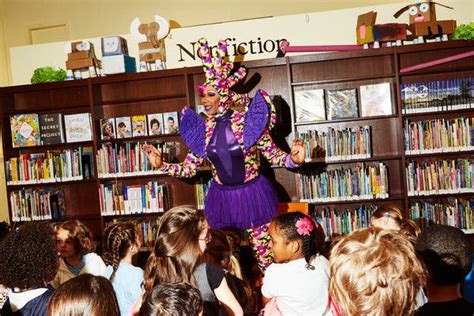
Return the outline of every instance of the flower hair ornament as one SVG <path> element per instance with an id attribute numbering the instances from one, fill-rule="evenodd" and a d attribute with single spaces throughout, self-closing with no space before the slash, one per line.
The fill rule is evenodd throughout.
<path id="1" fill-rule="evenodd" d="M 246 76 L 246 69 L 241 67 L 232 74 L 230 74 L 233 68 L 233 63 L 225 60 L 227 53 L 227 44 L 225 40 L 220 40 L 215 48 L 216 49 L 211 50 L 205 37 L 198 40 L 198 55 L 202 61 L 206 79 L 206 81 L 198 88 L 200 93 L 204 90 L 206 86 L 211 86 L 216 89 L 220 97 L 220 104 L 216 116 L 218 117 L 223 115 L 227 110 L 231 103 L 247 107 L 249 102 L 248 96 L 244 94 L 239 94 L 229 89 Z M 212 56 L 212 51 L 215 53 L 215 57 Z"/>
<path id="2" fill-rule="evenodd" d="M 309 236 L 312 231 L 313 231 L 314 227 L 313 228 L 313 223 L 309 218 L 305 217 L 304 217 L 297 220 L 295 226 L 299 235 L 304 235 Z M 316 223 L 315 223 L 316 225 L 318 224 Z"/>

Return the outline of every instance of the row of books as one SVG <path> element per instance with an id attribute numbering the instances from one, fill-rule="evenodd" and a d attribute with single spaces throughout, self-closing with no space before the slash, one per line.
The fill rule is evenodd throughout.
<path id="1" fill-rule="evenodd" d="M 40 220 L 61 219 L 65 214 L 65 203 L 64 190 L 40 189 L 37 190 L 29 189 L 24 190 L 12 191 L 9 196 L 12 215 L 11 219 L 15 222 L 24 221 Z"/>
<path id="2" fill-rule="evenodd" d="M 134 176 L 145 175 L 161 174 L 161 171 L 154 169 L 151 165 L 147 156 L 142 150 L 143 145 L 148 143 L 146 142 L 125 142 L 127 143 L 102 144 L 96 155 L 98 174 L 98 178 L 108 178 Z M 156 143 L 152 144 L 161 149 L 163 161 L 171 162 L 175 160 L 176 148 L 176 142 L 164 142 L 162 143 Z"/>
<path id="3" fill-rule="evenodd" d="M 458 159 L 456 160 L 418 161 L 411 161 L 407 162 L 406 171 L 406 177 L 408 196 L 424 195 L 443 194 L 470 193 L 474 192 L 474 182 L 471 180 L 474 173 L 474 160 L 470 159 Z"/>
<path id="4" fill-rule="evenodd" d="M 298 173 L 297 188 L 302 202 L 315 203 L 333 202 L 355 200 L 383 199 L 389 197 L 389 192 L 387 168 L 384 163 L 380 162 L 372 165 L 359 164 L 354 168 L 341 168 L 328 171 L 322 170 L 312 171 L 307 173 L 303 172 Z"/>
<path id="5" fill-rule="evenodd" d="M 402 107 L 402 113 L 405 114 L 431 112 L 464 109 L 468 109 L 474 107 L 474 78 L 460 78 L 462 79 L 445 80 L 425 82 L 401 84 L 400 88 Z"/>
<path id="6" fill-rule="evenodd" d="M 167 184 L 151 181 L 145 184 L 125 185 L 119 183 L 109 184 L 101 184 L 99 190 L 99 194 L 101 215 L 106 216 L 124 215 L 148 213 L 160 213 L 169 207 L 169 200 Z"/>
<path id="7" fill-rule="evenodd" d="M 412 203 L 409 210 L 411 218 L 419 222 L 422 228 L 432 223 L 448 225 L 465 230 L 473 229 L 474 227 L 473 219 L 474 201 L 473 199 L 464 199 L 450 198 L 443 202 L 433 202 L 425 201 Z"/>
<path id="8" fill-rule="evenodd" d="M 465 118 L 460 116 L 460 118 L 413 121 L 406 120 L 404 125 L 405 143 L 405 154 L 412 154 L 437 153 L 450 152 L 467 151 L 474 150 L 474 117 Z"/>
<path id="9" fill-rule="evenodd" d="M 111 222 L 107 222 L 106 227 L 113 223 L 120 222 L 129 222 L 133 223 L 137 226 L 138 236 L 142 246 L 142 250 L 147 250 L 151 249 L 154 245 L 156 238 L 157 231 L 160 224 L 159 218 L 151 219 L 147 219 L 141 218 L 132 220 L 128 218 L 119 218 L 114 220 Z"/>
<path id="10" fill-rule="evenodd" d="M 161 135 L 166 134 L 177 134 L 179 130 L 179 123 L 178 112 L 168 112 L 164 113 L 157 113 L 145 115 L 140 115 L 111 118 L 104 118 L 100 120 L 101 140 L 110 140 L 118 138 L 124 138 Z"/>
<path id="11" fill-rule="evenodd" d="M 92 178 L 94 174 L 93 165 L 93 155 L 91 147 L 81 147 L 73 149 L 68 149 L 57 151 L 48 151 L 45 153 L 25 154 L 21 154 L 17 157 L 12 157 L 6 161 L 6 175 L 7 185 L 19 185 L 71 181 L 75 181 Z"/>
<path id="12" fill-rule="evenodd" d="M 362 117 L 366 117 L 392 115 L 393 111 L 391 88 L 390 82 L 360 86 L 359 89 L 353 88 L 333 90 L 325 89 L 316 89 L 312 86 L 304 86 L 295 88 L 294 96 L 295 102 L 295 115 L 297 123 L 344 119 Z M 360 93 L 360 102 L 358 96 L 358 89 Z M 360 110 L 358 105 L 360 103 Z"/>
<path id="13" fill-rule="evenodd" d="M 199 182 L 201 183 L 196 183 L 195 185 L 196 205 L 198 209 L 204 209 L 205 207 L 205 199 L 210 186 L 212 180 L 210 179 L 208 180 L 203 180 Z"/>
<path id="14" fill-rule="evenodd" d="M 342 210 L 336 210 L 328 206 L 316 211 L 316 220 L 322 227 L 325 233 L 326 240 L 331 240 L 332 237 L 348 234 L 356 230 L 368 227 L 370 224 L 370 220 L 371 216 L 376 209 L 376 206 L 372 205 L 368 206 L 362 205 L 360 207 Z"/>
<path id="15" fill-rule="evenodd" d="M 65 142 L 70 143 L 88 141 L 92 141 L 92 130 L 91 117 L 90 113 L 69 114 L 64 116 L 60 113 L 44 114 L 28 113 L 30 114 L 18 114 L 10 116 L 10 121 L 12 144 L 13 148 L 46 145 L 61 144 Z"/>
<path id="16" fill-rule="evenodd" d="M 327 162 L 346 160 L 354 160 L 367 158 L 371 158 L 371 130 L 370 126 L 363 126 L 361 127 L 355 127 L 338 130 L 331 127 L 328 127 L 326 132 L 323 132 L 315 130 L 306 130 L 308 131 L 298 133 L 298 137 L 304 141 L 306 146 L 306 161 L 310 161 L 313 159 L 320 159 Z"/>

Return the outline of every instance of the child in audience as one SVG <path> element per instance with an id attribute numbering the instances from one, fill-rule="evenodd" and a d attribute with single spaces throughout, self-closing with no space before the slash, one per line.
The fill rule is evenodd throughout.
<path id="1" fill-rule="evenodd" d="M 211 229 L 210 232 L 212 239 L 208 244 L 204 256 L 205 261 L 209 262 L 224 269 L 226 281 L 234 295 L 244 310 L 244 315 L 251 315 L 257 313 L 256 306 L 255 296 L 248 282 L 243 279 L 239 262 L 233 254 L 229 242 L 225 233 L 221 230 L 217 230 Z"/>
<path id="2" fill-rule="evenodd" d="M 132 265 L 132 257 L 140 250 L 140 243 L 136 226 L 135 224 L 128 222 L 116 223 L 110 226 L 105 230 L 103 242 L 104 253 L 103 257 L 107 267 L 105 271 L 105 276 L 112 282 L 117 298 L 121 315 L 129 315 L 133 304 L 140 296 L 142 292 L 143 275 L 144 273 L 142 269 Z"/>
<path id="3" fill-rule="evenodd" d="M 416 307 L 416 297 L 420 290 L 424 286 L 426 277 L 422 264 L 417 257 L 412 244 L 407 237 L 393 230 L 386 230 L 376 227 L 369 228 L 355 231 L 341 238 L 332 249 L 329 262 L 330 268 L 330 293 L 331 297 L 329 305 L 333 315 L 345 315 L 349 316 L 370 315 L 386 316 L 393 315 L 412 315 Z"/>
<path id="4" fill-rule="evenodd" d="M 221 268 L 202 262 L 202 256 L 210 239 L 209 226 L 202 212 L 191 207 L 181 206 L 170 209 L 162 216 L 153 251 L 148 260 L 145 274 L 144 291 L 151 291 L 157 284 L 168 283 L 185 282 L 194 285 L 200 290 L 203 301 L 211 305 L 218 301 L 233 315 L 243 315 L 242 309 L 229 288 L 225 279 L 225 273 Z"/>
<path id="5" fill-rule="evenodd" d="M 107 279 L 101 276 L 95 276 L 87 273 L 71 279 L 59 286 L 51 297 L 48 308 L 48 316 L 120 316 L 118 305 L 112 285 Z"/>
<path id="6" fill-rule="evenodd" d="M 406 235 L 413 241 L 414 241 L 421 231 L 421 230 L 418 224 L 412 220 L 404 218 L 401 209 L 394 205 L 385 205 L 378 207 L 376 211 L 372 214 L 371 219 L 371 224 L 376 227 L 384 229 L 389 229 L 399 231 Z"/>
<path id="7" fill-rule="evenodd" d="M 308 216 L 300 212 L 292 212 L 277 216 L 271 223 L 269 229 L 271 240 L 270 244 L 274 259 L 274 263 L 269 266 L 265 273 L 262 289 L 264 303 L 276 306 L 282 315 L 323 315 L 327 307 L 328 299 L 328 260 L 319 254 L 317 247 L 318 239 L 324 235 L 321 226 Z"/>
<path id="8" fill-rule="evenodd" d="M 28 315 L 43 316 L 47 314 L 47 307 L 48 301 L 54 290 L 46 285 L 51 281 L 57 273 L 58 267 L 58 259 L 55 241 L 54 230 L 51 225 L 45 222 L 33 222 L 23 224 L 19 228 L 12 231 L 0 244 L 0 283 L 9 289 L 8 298 L 0 312 L 1 316 L 16 315 Z"/>
<path id="9" fill-rule="evenodd" d="M 200 292 L 195 288 L 189 284 L 180 282 L 181 283 L 166 283 L 160 284 L 148 292 L 140 309 L 139 316 L 167 316 L 171 315 L 176 316 L 200 316 L 203 312 L 203 303 Z"/>
<path id="10" fill-rule="evenodd" d="M 96 254 L 92 252 L 95 250 L 95 245 L 92 239 L 92 235 L 89 229 L 84 224 L 77 220 L 72 220 L 61 223 L 57 228 L 56 237 L 57 247 L 61 256 L 59 269 L 57 275 L 51 284 L 55 289 L 61 284 L 72 278 L 81 274 L 88 273 L 103 276 L 105 271 L 105 265 L 102 259 Z"/>
<path id="11" fill-rule="evenodd" d="M 471 267 L 471 258 L 469 250 L 469 241 L 463 232 L 457 228 L 445 225 L 438 225 L 434 224 L 424 229 L 417 239 L 415 246 L 417 252 L 424 263 L 429 275 L 426 288 L 427 292 L 428 302 L 417 311 L 417 315 L 455 315 L 459 316 L 470 315 L 474 315 L 474 305 L 463 299 L 460 292 L 460 286 Z"/>

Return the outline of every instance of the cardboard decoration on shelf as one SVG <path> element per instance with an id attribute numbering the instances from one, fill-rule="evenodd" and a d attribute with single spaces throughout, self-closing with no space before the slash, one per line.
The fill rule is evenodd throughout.
<path id="1" fill-rule="evenodd" d="M 79 41 L 75 42 L 69 43 L 65 45 L 65 51 L 68 55 L 68 58 L 66 62 L 67 75 L 66 79 L 69 80 L 76 79 L 80 79 L 92 77 L 96 77 L 101 75 L 101 62 L 97 59 L 95 54 L 94 45 L 87 41 Z"/>
<path id="2" fill-rule="evenodd" d="M 128 55 L 128 47 L 126 39 L 122 37 L 118 36 L 112 36 L 108 37 L 101 38 L 102 58 L 102 63 L 103 73 L 106 75 L 122 73 L 136 73 L 136 65 L 135 58 Z"/>
<path id="3" fill-rule="evenodd" d="M 166 69 L 166 54 L 164 42 L 164 38 L 169 34 L 169 22 L 161 16 L 155 15 L 155 21 L 150 23 L 141 23 L 138 17 L 133 20 L 130 26 L 130 32 L 134 38 L 138 41 L 139 49 L 140 72 Z"/>
<path id="4" fill-rule="evenodd" d="M 377 12 L 371 11 L 358 16 L 356 31 L 357 45 L 364 45 L 364 48 L 368 48 L 368 45 L 373 43 L 373 48 L 380 48 L 380 43 L 389 42 L 395 42 L 397 46 L 401 45 L 403 40 L 406 40 L 407 36 L 407 24 L 392 23 L 384 24 L 375 24 Z"/>

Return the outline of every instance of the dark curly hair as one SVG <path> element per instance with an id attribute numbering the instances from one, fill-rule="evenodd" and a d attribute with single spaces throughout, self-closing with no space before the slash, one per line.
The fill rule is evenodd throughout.
<path id="1" fill-rule="evenodd" d="M 0 284 L 10 288 L 31 289 L 43 287 L 55 277 L 59 266 L 58 255 L 55 242 L 55 236 L 53 227 L 49 224 L 45 222 L 32 222 L 26 223 L 10 233 L 0 244 L 0 252 L 1 256 L 0 265 Z"/>
<path id="2" fill-rule="evenodd" d="M 311 260 L 320 252 L 320 249 L 324 240 L 324 232 L 321 226 L 312 218 L 298 211 L 299 212 L 290 212 L 282 214 L 273 219 L 272 223 L 275 224 L 279 232 L 286 237 L 288 241 L 300 240 L 302 243 L 303 252 L 306 263 L 306 268 L 313 270 L 314 266 L 311 264 Z M 296 223 L 300 220 L 304 220 L 307 219 L 312 226 L 312 229 L 308 235 L 301 234 L 297 231 Z"/>
<path id="3" fill-rule="evenodd" d="M 62 223 L 56 227 L 56 230 L 62 229 L 68 231 L 68 235 L 71 242 L 72 242 L 77 253 L 81 253 L 83 255 L 90 253 L 95 251 L 95 245 L 93 240 L 91 231 L 84 224 L 78 220 L 70 220 Z"/>

